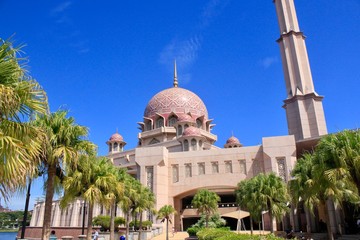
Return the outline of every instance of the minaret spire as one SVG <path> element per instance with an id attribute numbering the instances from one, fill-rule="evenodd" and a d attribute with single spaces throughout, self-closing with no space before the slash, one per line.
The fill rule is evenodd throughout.
<path id="1" fill-rule="evenodd" d="M 178 87 L 177 72 L 176 60 L 174 60 L 174 81 L 173 85 L 174 87 Z"/>
<path id="2" fill-rule="evenodd" d="M 322 102 L 323 97 L 318 95 L 315 90 L 314 86 L 307 52 L 305 42 L 305 36 L 300 30 L 294 4 L 294 0 L 274 0 L 280 31 L 280 38 L 276 41 L 279 43 L 283 67 L 284 76 L 286 84 L 287 99 L 284 102 L 284 107 L 286 110 L 289 134 L 294 135 L 296 140 L 300 140 L 308 138 L 316 137 L 327 134 L 327 130 L 326 125 Z"/>

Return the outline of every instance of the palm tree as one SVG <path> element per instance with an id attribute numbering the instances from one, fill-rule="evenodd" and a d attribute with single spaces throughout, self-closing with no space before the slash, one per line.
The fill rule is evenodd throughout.
<path id="1" fill-rule="evenodd" d="M 4 40 L 0 38 L 0 159 L 0 196 L 6 200 L 19 187 L 24 187 L 26 184 L 26 177 L 30 175 L 35 175 L 38 157 L 41 148 L 40 141 L 42 132 L 37 128 L 25 122 L 29 120 L 30 116 L 34 113 L 45 114 L 48 110 L 47 99 L 46 94 L 39 84 L 29 76 L 26 70 L 26 58 L 18 57 L 22 47 L 13 47 L 11 40 Z"/>
<path id="2" fill-rule="evenodd" d="M 196 208 L 197 208 L 198 213 L 203 214 L 206 216 L 206 229 L 208 226 L 208 224 L 210 216 L 216 212 L 218 208 L 218 203 L 221 200 L 219 196 L 214 192 L 212 192 L 206 189 L 202 189 L 197 192 L 192 201 L 192 205 Z"/>
<path id="3" fill-rule="evenodd" d="M 52 209 L 52 203 L 54 192 L 55 182 L 59 173 L 64 173 L 68 169 L 74 169 L 76 168 L 79 155 L 87 153 L 92 154 L 94 153 L 95 145 L 84 139 L 87 135 L 88 131 L 87 128 L 76 124 L 74 118 L 66 116 L 68 112 L 64 111 L 58 111 L 49 115 L 38 116 L 34 123 L 34 124 L 42 129 L 45 133 L 44 137 L 42 140 L 42 145 L 40 157 L 42 163 L 42 167 L 46 170 L 47 178 L 45 185 L 46 192 L 45 203 L 44 217 L 42 233 L 42 240 L 48 240 L 50 233 L 50 228 Z"/>
<path id="4" fill-rule="evenodd" d="M 169 205 L 164 205 L 164 206 L 160 208 L 157 214 L 157 219 L 161 219 L 161 223 L 162 222 L 166 221 L 166 240 L 170 239 L 169 238 L 168 233 L 168 229 L 169 221 L 171 224 L 171 219 L 174 214 L 176 214 L 176 211 L 173 206 Z"/>
<path id="5" fill-rule="evenodd" d="M 154 206 L 155 204 L 155 197 L 154 195 L 148 187 L 145 187 L 141 185 L 141 187 L 139 193 L 140 196 L 139 201 L 137 205 L 137 211 L 140 215 L 139 224 L 139 231 L 138 240 L 142 239 L 141 238 L 142 224 L 142 220 L 143 212 L 147 210 L 150 214 L 151 211 L 152 213 L 155 212 Z"/>
<path id="6" fill-rule="evenodd" d="M 277 176 L 273 173 L 267 174 L 269 175 L 261 174 L 256 176 L 251 179 L 240 182 L 236 191 L 237 199 L 239 205 L 244 207 L 250 212 L 250 216 L 258 220 L 261 217 L 262 211 L 268 211 L 269 213 L 271 224 L 271 232 L 273 232 L 273 226 L 272 222 L 274 218 L 281 219 L 288 210 L 287 204 L 289 199 L 286 186 L 280 177 Z"/>
<path id="7" fill-rule="evenodd" d="M 304 201 L 306 206 L 312 211 L 315 206 L 319 206 L 324 209 L 327 225 L 327 230 L 329 239 L 334 239 L 331 227 L 328 206 L 334 204 L 340 207 L 343 202 L 358 203 L 359 201 L 356 172 L 359 169 L 351 169 L 356 167 L 356 160 L 358 149 L 351 149 L 356 147 L 355 141 L 359 141 L 358 132 L 354 132 L 344 131 L 346 132 L 326 136 L 322 138 L 312 154 L 305 154 L 297 163 L 292 174 L 293 178 L 290 184 L 291 193 L 296 197 L 300 196 Z M 350 159 L 355 158 L 354 161 Z"/>
<path id="8" fill-rule="evenodd" d="M 126 229 L 126 239 L 128 239 L 129 229 L 130 217 L 134 212 L 135 214 L 135 204 L 133 204 L 137 201 L 138 197 L 138 193 L 137 190 L 141 184 L 140 182 L 131 176 L 127 174 L 125 175 L 124 186 L 124 194 L 120 201 L 120 206 L 125 215 Z"/>
<path id="9" fill-rule="evenodd" d="M 65 178 L 63 183 L 65 192 L 60 204 L 64 208 L 68 203 L 72 201 L 77 197 L 82 197 L 88 204 L 88 216 L 87 239 L 91 240 L 93 208 L 95 203 L 99 203 L 108 208 L 112 206 L 116 194 L 120 195 L 123 189 L 121 184 L 118 184 L 113 165 L 108 158 L 82 155 L 79 160 L 79 163 L 74 171 L 69 171 L 68 176 Z"/>
<path id="10" fill-rule="evenodd" d="M 115 229 L 115 213 L 117 208 L 117 204 L 119 204 L 121 200 L 124 196 L 124 184 L 127 173 L 126 173 L 125 169 L 121 168 L 114 168 L 114 174 L 116 178 L 119 189 L 121 189 L 121 191 L 115 191 L 114 193 L 114 197 L 112 205 L 111 203 L 110 220 L 110 240 L 112 240 L 116 237 L 114 235 Z"/>
<path id="11" fill-rule="evenodd" d="M 261 214 L 262 210 L 260 205 L 257 202 L 256 187 L 255 182 L 250 179 L 251 180 L 244 180 L 238 183 L 237 188 L 235 191 L 235 193 L 238 205 L 246 210 L 250 213 L 250 226 L 251 234 L 253 234 L 253 220 L 257 221 L 261 220 Z"/>

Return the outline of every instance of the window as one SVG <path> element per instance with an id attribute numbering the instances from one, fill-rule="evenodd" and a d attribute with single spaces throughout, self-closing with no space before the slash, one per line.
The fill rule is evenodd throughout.
<path id="1" fill-rule="evenodd" d="M 146 167 L 146 176 L 147 180 L 146 184 L 148 188 L 152 191 L 153 191 L 153 172 L 154 170 L 152 166 L 148 166 L 150 167 Z"/>
<path id="2" fill-rule="evenodd" d="M 145 124 L 145 130 L 151 130 L 152 128 L 152 126 L 151 121 L 147 121 Z"/>
<path id="3" fill-rule="evenodd" d="M 185 139 L 184 142 L 184 151 L 189 151 L 189 144 L 188 140 Z"/>
<path id="4" fill-rule="evenodd" d="M 118 149 L 118 143 L 115 142 L 113 146 L 113 151 L 117 151 Z"/>
<path id="5" fill-rule="evenodd" d="M 186 178 L 191 177 L 192 177 L 192 167 L 191 163 L 187 163 L 189 164 L 185 164 L 185 177 L 188 177 Z"/>
<path id="6" fill-rule="evenodd" d="M 196 122 L 198 128 L 202 128 L 202 121 L 199 119 L 197 119 Z"/>
<path id="7" fill-rule="evenodd" d="M 184 130 L 190 126 L 187 124 L 184 125 Z"/>
<path id="8" fill-rule="evenodd" d="M 214 174 L 219 173 L 219 171 L 218 162 L 212 162 L 212 173 Z"/>
<path id="9" fill-rule="evenodd" d="M 286 178 L 286 172 L 285 159 L 283 158 L 279 158 L 278 160 L 277 158 L 278 170 L 278 174 L 280 178 L 284 181 L 288 180 Z"/>
<path id="10" fill-rule="evenodd" d="M 173 116 L 169 118 L 168 121 L 168 125 L 170 126 L 174 126 L 177 121 L 176 117 L 174 116 Z"/>
<path id="11" fill-rule="evenodd" d="M 173 165 L 172 168 L 173 179 L 173 183 L 175 183 L 179 181 L 179 166 L 177 165 Z"/>
<path id="12" fill-rule="evenodd" d="M 205 163 L 204 162 L 202 163 L 198 163 L 198 167 L 199 175 L 204 175 L 205 173 Z"/>
<path id="13" fill-rule="evenodd" d="M 225 161 L 225 173 L 232 173 L 232 161 Z"/>
<path id="14" fill-rule="evenodd" d="M 183 126 L 179 125 L 177 130 L 177 134 L 178 136 L 182 135 L 182 127 Z"/>
<path id="15" fill-rule="evenodd" d="M 160 119 L 159 117 L 156 121 L 156 128 L 159 128 L 164 126 L 164 119 L 160 117 Z"/>
<path id="16" fill-rule="evenodd" d="M 191 149 L 193 150 L 197 150 L 197 141 L 194 139 L 192 139 L 191 142 Z"/>
<path id="17" fill-rule="evenodd" d="M 240 173 L 242 174 L 246 174 L 246 161 L 244 160 L 239 160 L 240 166 Z"/>

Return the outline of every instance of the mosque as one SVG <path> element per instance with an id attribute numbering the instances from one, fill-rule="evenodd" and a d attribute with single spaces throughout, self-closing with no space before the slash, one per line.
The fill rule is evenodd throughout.
<path id="1" fill-rule="evenodd" d="M 127 169 L 127 172 L 135 177 L 143 184 L 149 187 L 156 197 L 156 210 L 167 204 L 173 205 L 178 213 L 174 218 L 174 227 L 179 230 L 184 230 L 197 221 L 198 217 L 196 210 L 192 208 L 191 201 L 197 190 L 205 188 L 215 192 L 222 198 L 219 207 L 220 214 L 225 214 L 236 210 L 234 191 L 238 183 L 242 180 L 251 178 L 260 173 L 274 172 L 286 182 L 290 179 L 290 173 L 297 160 L 305 150 L 311 149 L 317 143 L 321 136 L 327 134 L 327 130 L 322 103 L 323 97 L 317 94 L 313 82 L 305 42 L 304 34 L 300 31 L 293 0 L 274 0 L 281 35 L 277 41 L 280 46 L 287 95 L 283 107 L 286 112 L 288 127 L 288 135 L 262 138 L 261 144 L 254 146 L 243 146 L 236 136 L 231 136 L 221 148 L 214 145 L 218 137 L 211 132 L 214 126 L 213 121 L 209 116 L 206 106 L 202 100 L 194 93 L 178 86 L 176 63 L 174 69 L 173 86 L 154 95 L 149 101 L 145 109 L 142 119 L 139 123 L 138 146 L 133 149 L 125 150 L 126 143 L 122 136 L 118 133 L 113 134 L 106 143 L 109 149 L 108 156 L 116 166 Z M 83 200 L 79 199 L 62 211 L 59 209 L 58 202 L 54 201 L 52 226 L 81 226 Z M 270 223 L 268 216 L 264 214 L 265 229 L 269 229 L 271 224 L 277 225 L 279 229 L 291 225 L 298 230 L 304 226 L 304 211 L 293 213 L 281 224 Z M 42 226 L 44 203 L 39 202 L 35 206 L 30 226 Z M 100 205 L 94 208 L 94 216 L 108 213 Z M 149 213 L 146 218 L 157 224 L 161 224 Z M 233 227 L 237 220 L 227 219 L 228 223 Z M 315 228 L 315 218 L 311 226 Z M 118 217 L 123 214 L 118 212 Z"/>

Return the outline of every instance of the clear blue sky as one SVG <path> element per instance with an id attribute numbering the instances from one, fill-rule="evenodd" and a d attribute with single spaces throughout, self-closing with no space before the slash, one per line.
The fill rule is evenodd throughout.
<path id="1" fill-rule="evenodd" d="M 241 1 L 237 0 L 129 1 L 100 1 L 96 0 L 60 1 L 23 1 L 1 0 L 0 4 L 1 18 L 0 37 L 5 39 L 14 34 L 14 41 L 28 45 L 23 49 L 29 57 L 29 70 L 32 76 L 37 79 L 47 92 L 52 112 L 62 108 L 68 109 L 80 124 L 90 128 L 90 140 L 99 145 L 99 155 L 107 154 L 106 140 L 118 129 L 127 143 L 126 150 L 135 147 L 137 142 L 137 122 L 142 120 L 145 107 L 153 95 L 162 90 L 172 86 L 173 60 L 177 59 L 179 86 L 195 92 L 204 102 L 216 125 L 212 133 L 219 135 L 216 145 L 222 146 L 233 133 L 246 146 L 260 144 L 263 136 L 287 135 L 286 115 L 282 105 L 286 95 L 279 48 L 276 42 L 279 32 L 275 9 L 272 0 L 259 0 Z M 306 42 L 316 91 L 325 97 L 323 103 L 329 132 L 360 127 L 359 89 L 360 73 L 360 0 L 295 0 L 300 27 L 307 37 Z M 13 209 L 22 209 L 24 204 L 24 193 L 12 198 L 8 206 Z M 43 195 L 41 179 L 33 186 L 31 208 L 35 198 Z"/>

